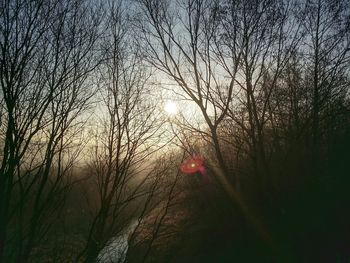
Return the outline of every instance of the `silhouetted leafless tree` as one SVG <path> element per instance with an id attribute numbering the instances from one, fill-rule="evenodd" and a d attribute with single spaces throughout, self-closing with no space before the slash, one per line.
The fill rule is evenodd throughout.
<path id="1" fill-rule="evenodd" d="M 140 218 L 140 203 L 147 207 L 147 196 L 151 196 L 154 191 L 152 184 L 156 184 L 160 173 L 149 158 L 159 147 L 164 142 L 159 142 L 162 124 L 156 114 L 157 108 L 154 100 L 150 97 L 152 92 L 147 84 L 150 74 L 145 65 L 138 49 L 133 43 L 133 36 L 129 30 L 127 13 L 123 2 L 110 1 L 106 6 L 104 25 L 106 29 L 102 42 L 102 47 L 105 59 L 99 68 L 98 74 L 99 95 L 102 99 L 96 118 L 100 121 L 96 127 L 96 145 L 89 165 L 92 178 L 96 182 L 97 192 L 97 201 L 85 248 L 78 256 L 88 262 L 94 261 L 100 251 L 110 239 L 120 233 L 132 218 Z M 134 212 L 133 206 L 139 207 Z"/>
<path id="2" fill-rule="evenodd" d="M 350 60 L 350 42 L 349 5 L 347 1 L 311 0 L 307 0 L 300 8 L 300 14 L 299 18 L 303 28 L 304 36 L 304 41 L 300 51 L 306 60 L 304 64 L 307 71 L 308 77 L 305 84 L 310 91 L 311 103 L 311 114 L 309 119 L 311 124 L 311 146 L 313 158 L 317 159 L 320 152 L 325 129 L 324 125 L 331 116 L 340 115 L 333 111 L 334 107 L 329 105 L 336 103 L 341 103 L 347 91 L 348 81 L 348 68 Z M 330 115 L 329 110 L 333 112 Z"/>
<path id="3" fill-rule="evenodd" d="M 43 235 L 47 233 L 63 200 L 69 181 L 69 171 L 79 151 L 79 131 L 83 122 L 78 118 L 87 108 L 93 92 L 86 85 L 90 73 L 98 63 L 92 53 L 97 39 L 98 18 L 85 1 L 58 1 L 1 1 L 1 33 L 0 37 L 1 57 L 0 69 L 2 110 L 1 136 L 2 144 L 0 175 L 0 193 L 1 197 L 0 212 L 0 258 L 6 262 L 27 262 L 31 252 Z M 78 147 L 72 148 L 75 143 Z"/>
<path id="4" fill-rule="evenodd" d="M 146 59 L 156 68 L 165 74 L 182 89 L 178 92 L 183 99 L 193 101 L 198 108 L 209 132 L 210 140 L 214 150 L 216 162 L 223 171 L 226 176 L 234 177 L 233 171 L 229 172 L 222 151 L 222 144 L 218 135 L 218 128 L 227 115 L 230 104 L 234 96 L 235 80 L 242 53 L 241 47 L 234 45 L 229 48 L 224 48 L 220 41 L 222 31 L 220 27 L 221 17 L 219 2 L 200 0 L 171 2 L 167 1 L 138 1 L 141 15 L 138 26 L 140 30 L 140 44 L 145 52 Z M 207 132 L 201 128 L 197 130 L 194 126 L 196 132 L 203 132 L 205 137 Z M 187 129 L 192 124 L 187 123 Z"/>

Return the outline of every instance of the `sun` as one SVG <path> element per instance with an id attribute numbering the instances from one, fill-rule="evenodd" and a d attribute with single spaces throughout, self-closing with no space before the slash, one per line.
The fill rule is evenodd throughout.
<path id="1" fill-rule="evenodd" d="M 176 104 L 172 101 L 167 101 L 164 106 L 164 110 L 170 115 L 174 115 L 178 112 L 178 108 Z"/>

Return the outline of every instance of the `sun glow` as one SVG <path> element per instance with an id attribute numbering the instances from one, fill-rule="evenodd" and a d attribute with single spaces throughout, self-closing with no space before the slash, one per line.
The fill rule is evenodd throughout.
<path id="1" fill-rule="evenodd" d="M 174 115 L 178 112 L 178 108 L 176 104 L 172 101 L 167 101 L 164 106 L 164 110 L 170 115 Z"/>

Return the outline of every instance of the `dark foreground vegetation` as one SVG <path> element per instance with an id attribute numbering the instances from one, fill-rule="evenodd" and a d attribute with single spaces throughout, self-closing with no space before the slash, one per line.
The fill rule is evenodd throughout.
<path id="1" fill-rule="evenodd" d="M 101 251 L 116 236 L 128 234 L 126 262 L 350 262 L 350 197 L 348 189 L 350 185 L 350 6 L 348 0 L 177 0 L 115 0 L 101 1 L 75 0 L 0 0 L 0 262 L 96 262 Z M 201 155 L 210 181 L 205 181 L 202 173 L 184 174 L 179 169 L 185 158 Z M 163 103 L 168 100 L 177 103 L 180 112 L 169 115 L 163 112 Z M 133 225 L 133 231 L 124 233 Z"/>

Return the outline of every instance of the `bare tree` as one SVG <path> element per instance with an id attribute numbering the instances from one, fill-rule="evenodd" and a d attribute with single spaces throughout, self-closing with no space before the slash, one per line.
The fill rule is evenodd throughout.
<path id="1" fill-rule="evenodd" d="M 221 143 L 218 134 L 218 127 L 226 116 L 233 94 L 236 75 L 242 51 L 240 47 L 234 46 L 230 49 L 222 49 L 219 39 L 221 33 L 220 26 L 220 10 L 218 1 L 204 1 L 200 0 L 171 2 L 167 1 L 143 1 L 138 1 L 142 14 L 139 23 L 141 44 L 146 53 L 146 57 L 151 64 L 166 75 L 179 86 L 182 90 L 175 92 L 186 100 L 192 101 L 196 104 L 209 131 L 217 163 L 228 177 L 229 173 L 221 148 Z M 230 176 L 234 176 L 231 171 Z"/>
<path id="2" fill-rule="evenodd" d="M 147 58 L 152 65 L 167 75 L 181 87 L 182 96 L 196 103 L 208 127 L 212 145 L 215 150 L 217 162 L 227 176 L 233 176 L 234 169 L 228 169 L 222 147 L 224 143 L 218 133 L 219 126 L 231 119 L 235 125 L 239 125 L 248 136 L 248 143 L 258 179 L 263 183 L 268 177 L 268 160 L 264 142 L 264 127 L 268 121 L 273 125 L 272 107 L 269 102 L 272 92 L 275 88 L 277 81 L 293 50 L 300 40 L 299 28 L 294 26 L 295 22 L 288 19 L 291 13 L 290 3 L 274 1 L 210 1 L 195 0 L 191 1 L 177 1 L 176 8 L 169 2 L 163 1 L 139 1 L 143 11 L 144 19 L 140 25 L 143 44 Z"/>
<path id="3" fill-rule="evenodd" d="M 128 19 L 123 1 L 116 2 L 110 1 L 106 6 L 105 32 L 102 45 L 105 59 L 99 68 L 99 95 L 102 100 L 96 117 L 99 121 L 96 127 L 96 143 L 89 166 L 92 178 L 95 182 L 97 199 L 93 211 L 92 219 L 85 247 L 78 256 L 87 262 L 91 262 L 95 260 L 99 252 L 111 238 L 118 235 L 131 219 L 140 217 L 142 204 L 147 205 L 147 196 L 153 194 L 154 190 L 153 182 L 157 182 L 160 173 L 149 158 L 159 147 L 162 123 L 157 119 L 155 101 L 150 96 L 152 92 L 147 84 L 150 73 L 145 66 L 139 51 L 133 43 L 132 35 L 128 28 Z"/>
<path id="4" fill-rule="evenodd" d="M 255 173 L 260 184 L 263 189 L 270 184 L 269 179 L 269 154 L 265 132 L 266 129 L 270 129 L 275 130 L 275 125 L 274 114 L 275 106 L 271 104 L 271 96 L 275 90 L 283 70 L 301 39 L 300 28 L 299 24 L 294 20 L 290 18 L 293 11 L 291 1 L 271 1 L 245 1 L 229 2 L 223 5 L 223 8 L 227 9 L 223 21 L 226 30 L 223 38 L 226 45 L 237 45 L 241 47 L 242 52 L 241 56 L 242 60 L 237 75 L 236 82 L 239 86 L 236 98 L 229 109 L 229 116 L 236 126 L 240 127 L 242 131 L 246 136 L 250 154 Z M 238 35 L 236 41 L 229 37 L 234 34 Z"/>
<path id="5" fill-rule="evenodd" d="M 331 102 L 344 98 L 348 84 L 345 76 L 348 74 L 349 57 L 350 47 L 349 37 L 350 33 L 349 16 L 349 6 L 347 1 L 331 1 L 323 0 L 311 1 L 306 1 L 301 7 L 300 18 L 305 36 L 302 48 L 302 53 L 306 59 L 305 65 L 309 77 L 306 81 L 306 85 L 310 89 L 312 101 L 310 121 L 311 125 L 312 143 L 311 147 L 313 157 L 317 159 L 323 135 L 321 130 L 325 119 L 330 114 L 326 112 Z M 331 116 L 340 114 L 332 112 Z"/>
<path id="6" fill-rule="evenodd" d="M 0 173 L 1 177 L 0 192 L 1 197 L 0 214 L 0 258 L 6 261 L 27 262 L 31 252 L 42 236 L 46 234 L 53 222 L 67 187 L 69 170 L 79 151 L 72 149 L 71 145 L 77 142 L 76 137 L 81 125 L 78 118 L 87 107 L 93 91 L 85 88 L 89 74 L 97 64 L 92 52 L 96 43 L 98 19 L 84 1 L 1 1 L 1 65 L 0 69 L 1 81 L 1 96 L 3 103 L 2 111 L 4 115 L 1 127 L 3 147 Z"/>

